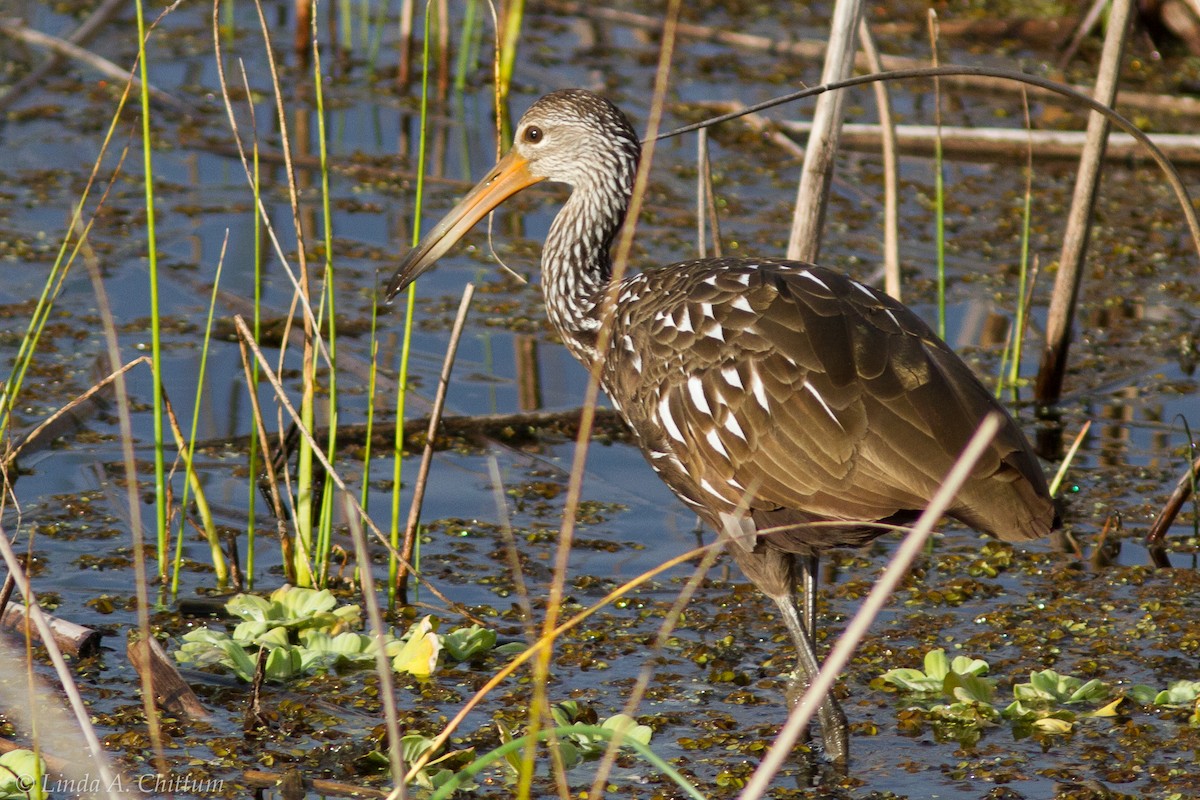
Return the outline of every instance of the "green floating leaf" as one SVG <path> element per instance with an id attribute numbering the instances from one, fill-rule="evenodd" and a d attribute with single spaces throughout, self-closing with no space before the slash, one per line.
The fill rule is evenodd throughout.
<path id="1" fill-rule="evenodd" d="M 506 751 L 503 757 L 503 762 L 505 767 L 511 774 L 515 775 L 519 774 L 522 762 L 523 754 L 520 750 Z M 515 740 L 511 731 L 501 720 L 496 720 L 495 725 L 502 745 L 506 745 Z"/>
<path id="2" fill-rule="evenodd" d="M 497 637 L 495 632 L 477 625 L 457 629 L 445 635 L 443 639 L 443 644 L 448 655 L 456 661 L 462 662 L 470 660 L 476 656 L 489 651 L 495 647 Z"/>
<path id="3" fill-rule="evenodd" d="M 948 695 L 958 702 L 979 704 L 990 707 L 993 701 L 994 686 L 992 681 L 974 674 L 963 674 L 953 671 L 946 676 L 944 683 L 945 690 Z"/>
<path id="4" fill-rule="evenodd" d="M 626 714 L 619 713 L 603 721 L 600 727 L 620 732 L 624 739 L 631 740 L 647 746 L 651 740 L 653 732 L 649 726 L 638 724 L 634 718 Z"/>
<path id="5" fill-rule="evenodd" d="M 1014 685 L 1014 696 L 1019 700 L 1066 704 L 1101 701 L 1107 698 L 1110 691 L 1108 686 L 1097 678 L 1086 681 L 1069 675 L 1062 675 L 1050 669 L 1040 671 L 1032 673 L 1030 683 Z"/>
<path id="6" fill-rule="evenodd" d="M 924 658 L 924 671 L 909 668 L 893 669 L 881 675 L 883 680 L 909 692 L 921 694 L 944 694 L 955 698 L 954 690 L 963 688 L 965 684 L 960 680 L 947 680 L 952 676 L 959 678 L 973 678 L 978 679 L 988 671 L 989 665 L 985 661 L 962 656 L 958 656 L 951 660 L 947 658 L 944 650 L 936 649 L 928 652 Z M 990 684 L 985 688 L 984 684 L 972 684 L 967 690 L 969 694 L 984 693 L 990 698 Z"/>
<path id="7" fill-rule="evenodd" d="M 882 675 L 882 679 L 908 692 L 927 694 L 936 694 L 941 692 L 944 680 L 940 678 L 933 678 L 928 676 L 920 670 L 909 668 L 892 669 Z"/>
<path id="8" fill-rule="evenodd" d="M 1154 705 L 1160 692 L 1157 688 L 1146 685 L 1134 685 L 1127 690 L 1127 696 L 1141 705 Z"/>
<path id="9" fill-rule="evenodd" d="M 1029 701 L 1015 700 L 1000 713 L 1005 718 L 1029 726 L 1034 730 L 1047 734 L 1069 733 L 1073 728 L 1076 718 L 1074 713 L 1065 709 L 1051 709 L 1046 700 L 1037 700 Z"/>
<path id="10" fill-rule="evenodd" d="M 570 699 L 551 705 L 551 714 L 553 719 L 558 727 L 565 727 L 573 724 L 579 720 L 582 712 L 582 708 L 578 701 L 571 700 Z"/>
<path id="11" fill-rule="evenodd" d="M 0 755 L 0 799 L 5 800 L 12 798 L 30 798 L 34 800 L 41 800 L 47 796 L 44 790 L 43 776 L 47 773 L 44 760 L 35 752 L 27 749 L 16 749 Z"/>
<path id="12" fill-rule="evenodd" d="M 246 620 L 238 624 L 235 628 L 232 634 L 232 638 L 238 642 L 247 643 L 253 642 L 273 628 L 278 626 L 274 620 L 261 619 L 263 620 Z"/>
<path id="13" fill-rule="evenodd" d="M 264 647 L 273 648 L 291 646 L 291 640 L 287 628 L 280 626 L 275 626 L 264 632 L 252 640 L 251 643 Z"/>
<path id="14" fill-rule="evenodd" d="M 942 681 L 950 671 L 950 663 L 946 656 L 945 651 L 939 648 L 928 652 L 924 658 L 925 675 L 930 679 Z"/>
<path id="15" fill-rule="evenodd" d="M 337 600 L 328 589 L 317 590 L 303 587 L 283 586 L 273 592 L 269 598 L 281 609 L 283 618 L 298 619 L 306 619 L 311 618 L 323 612 L 328 612 L 337 607 Z"/>
<path id="16" fill-rule="evenodd" d="M 271 617 L 273 605 L 271 601 L 254 595 L 241 593 L 234 596 L 226 603 L 226 611 L 232 615 L 247 621 L 254 621 L 267 622 Z"/>
<path id="17" fill-rule="evenodd" d="M 1186 707 L 1195 703 L 1200 697 L 1200 681 L 1179 680 L 1169 685 L 1165 691 L 1158 693 L 1154 699 L 1154 704 L 1165 707 Z"/>
<path id="18" fill-rule="evenodd" d="M 280 626 L 290 629 L 319 628 L 336 633 L 361 627 L 361 608 L 356 605 L 338 606 L 337 600 L 329 590 L 318 590 L 302 587 L 284 586 L 272 593 L 268 599 L 248 594 L 237 594 L 226 603 L 228 613 L 243 620 L 233 638 L 249 641 L 268 628 Z"/>
<path id="19" fill-rule="evenodd" d="M 519 655 L 529 648 L 527 645 L 521 642 L 514 641 L 499 645 L 494 648 L 494 655 L 500 657 L 506 657 Z"/>
<path id="20" fill-rule="evenodd" d="M 401 742 L 401 753 L 406 764 L 411 764 L 424 756 L 427 752 L 433 748 L 434 740 L 430 737 L 417 734 L 402 735 Z"/>
<path id="21" fill-rule="evenodd" d="M 975 659 L 964 656 L 957 656 L 952 661 L 950 667 L 950 672 L 964 676 L 983 676 L 988 672 L 989 666 L 987 662 L 980 659 Z"/>
<path id="22" fill-rule="evenodd" d="M 291 646 L 284 646 L 271 649 L 268 653 L 264 667 L 265 676 L 267 680 L 283 682 L 303 673 L 303 659 L 299 648 Z"/>

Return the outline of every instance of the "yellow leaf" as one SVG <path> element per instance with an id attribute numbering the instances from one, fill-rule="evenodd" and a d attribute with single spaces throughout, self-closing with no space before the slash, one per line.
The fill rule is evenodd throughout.
<path id="1" fill-rule="evenodd" d="M 1046 717 L 1033 722 L 1033 726 L 1044 733 L 1055 734 L 1065 734 L 1070 732 L 1073 726 L 1072 722 L 1052 717 Z"/>
<path id="2" fill-rule="evenodd" d="M 1122 696 L 1119 696 L 1111 702 L 1103 707 L 1091 713 L 1089 716 L 1096 717 L 1110 717 L 1118 715 L 1118 706 L 1126 699 Z"/>
<path id="3" fill-rule="evenodd" d="M 393 669 L 397 672 L 407 672 L 418 677 L 429 677 L 435 670 L 442 646 L 440 638 L 434 631 L 430 615 L 426 617 L 414 626 L 408 640 L 393 661 Z"/>

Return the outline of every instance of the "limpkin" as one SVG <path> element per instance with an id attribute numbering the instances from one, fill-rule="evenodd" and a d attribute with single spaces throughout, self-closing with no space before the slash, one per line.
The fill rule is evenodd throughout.
<path id="1" fill-rule="evenodd" d="M 549 319 L 570 351 L 589 368 L 603 354 L 602 387 L 628 424 L 650 465 L 683 502 L 716 530 L 745 575 L 777 605 L 799 656 L 790 695 L 809 681 L 819 667 L 813 641 L 817 558 L 824 549 L 861 545 L 883 532 L 879 523 L 906 524 L 920 513 L 983 416 L 998 410 L 1006 421 L 949 510 L 949 516 L 1006 541 L 1030 540 L 1048 534 L 1056 518 L 1041 468 L 1018 426 L 955 353 L 906 306 L 861 283 L 812 264 L 768 258 L 716 258 L 687 261 L 630 275 L 611 293 L 610 245 L 626 216 L 640 153 L 639 139 L 622 111 L 601 96 L 584 90 L 562 90 L 538 99 L 518 122 L 513 146 L 490 173 L 406 256 L 385 289 L 389 299 L 430 267 L 481 218 L 512 194 L 543 179 L 568 184 L 573 191 L 551 226 L 542 254 L 542 286 Z M 831 696 L 818 709 L 827 757 L 844 761 L 848 750 L 847 720 Z M 607 295 L 615 296 L 606 350 L 597 349 Z M 796 580 L 803 584 L 804 613 L 796 606 Z"/>

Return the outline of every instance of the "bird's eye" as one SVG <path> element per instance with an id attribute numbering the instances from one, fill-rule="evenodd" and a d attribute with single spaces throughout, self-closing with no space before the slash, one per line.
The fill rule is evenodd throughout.
<path id="1" fill-rule="evenodd" d="M 542 129 L 536 126 L 530 126 L 525 129 L 523 136 L 523 141 L 530 143 L 537 143 L 541 141 L 543 137 L 543 133 Z"/>

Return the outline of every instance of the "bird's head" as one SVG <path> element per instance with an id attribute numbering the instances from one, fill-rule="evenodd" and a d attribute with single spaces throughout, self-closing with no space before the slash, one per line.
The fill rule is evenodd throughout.
<path id="1" fill-rule="evenodd" d="M 388 301 L 431 267 L 484 216 L 509 197 L 532 184 L 545 180 L 564 183 L 576 188 L 617 192 L 628 198 L 641 147 L 626 116 L 608 100 L 590 91 L 572 89 L 553 92 L 537 100 L 519 120 L 511 149 L 479 183 L 407 254 L 385 288 Z"/>

